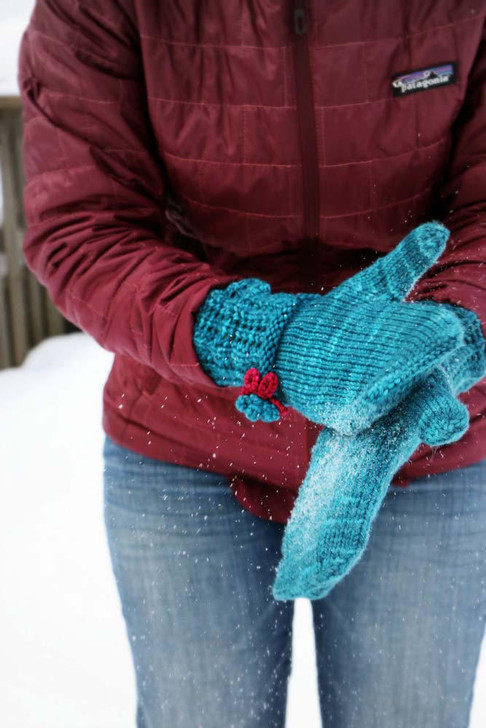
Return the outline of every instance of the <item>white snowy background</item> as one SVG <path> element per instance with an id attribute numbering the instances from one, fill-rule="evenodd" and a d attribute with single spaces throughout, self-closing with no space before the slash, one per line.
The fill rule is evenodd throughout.
<path id="1" fill-rule="evenodd" d="M 17 58 L 20 39 L 22 33 L 28 23 L 34 4 L 33 0 L 0 0 L 0 96 L 18 95 L 17 76 Z"/>
<path id="2" fill-rule="evenodd" d="M 132 664 L 106 542 L 102 505 L 102 388 L 111 366 L 112 355 L 83 333 L 51 338 L 32 350 L 21 367 L 0 371 L 0 724 L 4 728 L 134 728 L 135 689 Z M 289 690 L 286 728 L 318 728 L 320 724 L 310 603 L 297 599 L 293 635 L 293 667 Z M 34 4 L 31 0 L 0 0 L 0 95 L 18 94 L 16 75 L 18 45 Z M 486 724 L 486 649 L 484 645 L 477 677 L 470 728 L 483 728 Z"/>

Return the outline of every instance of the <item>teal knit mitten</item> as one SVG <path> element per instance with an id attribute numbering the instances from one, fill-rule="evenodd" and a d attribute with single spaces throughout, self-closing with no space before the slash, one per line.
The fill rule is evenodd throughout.
<path id="1" fill-rule="evenodd" d="M 325 295 L 272 293 L 268 284 L 255 278 L 234 282 L 224 289 L 212 290 L 197 313 L 193 336 L 194 348 L 205 371 L 221 386 L 245 386 L 235 404 L 251 420 L 276 421 L 286 406 L 291 406 L 310 420 L 331 427 L 344 434 L 353 434 L 365 429 L 398 404 L 423 376 L 429 373 L 463 342 L 463 327 L 453 310 L 440 304 L 428 307 L 403 300 L 424 272 L 438 259 L 450 233 L 442 224 L 433 222 L 418 226 L 391 252 Z"/>
<path id="2" fill-rule="evenodd" d="M 465 344 L 422 381 L 394 410 L 376 422 L 368 429 L 353 436 L 345 436 L 326 428 L 320 433 L 312 452 L 310 465 L 284 532 L 282 554 L 273 588 L 273 596 L 280 601 L 297 598 L 322 599 L 347 574 L 360 559 L 368 542 L 372 525 L 395 472 L 406 462 L 422 441 L 434 447 L 460 439 L 468 427 L 468 411 L 454 396 L 468 389 L 486 374 L 485 344 L 478 317 L 472 312 L 460 308 L 457 312 L 465 328 Z"/>

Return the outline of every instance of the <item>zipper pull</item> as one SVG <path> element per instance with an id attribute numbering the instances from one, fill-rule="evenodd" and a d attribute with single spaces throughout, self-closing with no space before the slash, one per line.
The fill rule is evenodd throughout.
<path id="1" fill-rule="evenodd" d="M 303 35 L 307 33 L 307 23 L 306 14 L 304 9 L 299 2 L 299 7 L 294 8 L 293 16 L 294 18 L 294 30 L 297 35 Z"/>

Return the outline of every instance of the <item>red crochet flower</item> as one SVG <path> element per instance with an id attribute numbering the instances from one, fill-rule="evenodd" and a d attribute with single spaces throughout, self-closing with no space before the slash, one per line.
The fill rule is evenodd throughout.
<path id="1" fill-rule="evenodd" d="M 252 367 L 247 370 L 244 376 L 244 385 L 241 391 L 241 395 L 254 394 L 264 400 L 268 400 L 277 407 L 281 416 L 285 416 L 289 410 L 280 401 L 273 397 L 279 384 L 278 377 L 275 372 L 268 372 L 262 377 L 258 369 Z"/>

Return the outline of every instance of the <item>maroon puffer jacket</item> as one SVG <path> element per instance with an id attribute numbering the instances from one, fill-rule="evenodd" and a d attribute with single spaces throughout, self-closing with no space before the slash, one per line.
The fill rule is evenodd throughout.
<path id="1" fill-rule="evenodd" d="M 103 428 L 117 443 L 147 456 L 231 475 L 231 486 L 242 505 L 261 517 L 286 522 L 320 428 L 296 413 L 276 423 L 250 423 L 233 407 L 238 389 L 217 387 L 203 372 L 192 346 L 193 316 L 210 289 L 251 275 L 268 281 L 275 291 L 326 291 L 394 247 L 407 232 L 423 221 L 441 218 L 453 233 L 445 253 L 413 294 L 475 309 L 486 328 L 486 46 L 484 0 L 375 0 L 315 0 L 306 3 L 263 0 L 233 3 L 220 0 L 38 0 L 21 43 L 18 78 L 24 110 L 25 205 L 28 227 L 24 242 L 25 260 L 64 315 L 116 356 L 104 392 Z M 486 380 L 461 397 L 471 412 L 471 428 L 459 443 L 433 451 L 422 445 L 395 483 L 469 464 L 486 457 Z"/>

